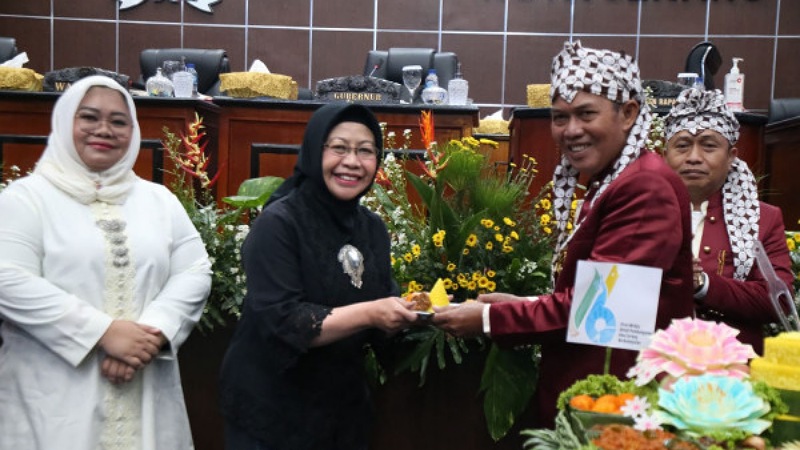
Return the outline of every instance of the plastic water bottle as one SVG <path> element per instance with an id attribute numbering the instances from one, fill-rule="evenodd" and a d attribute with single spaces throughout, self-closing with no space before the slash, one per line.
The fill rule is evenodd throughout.
<path id="1" fill-rule="evenodd" d="M 438 85 L 438 78 L 435 69 L 430 69 L 425 81 L 425 87 L 422 92 L 421 97 L 425 104 L 446 104 L 448 95 L 446 90 Z"/>
<path id="2" fill-rule="evenodd" d="M 694 81 L 693 88 L 699 90 L 704 91 L 705 89 L 705 84 L 702 76 L 697 76 Z"/>
<path id="3" fill-rule="evenodd" d="M 193 63 L 186 63 L 186 71 L 192 75 L 193 79 L 192 93 L 192 97 L 196 97 L 198 94 L 198 74 Z"/>

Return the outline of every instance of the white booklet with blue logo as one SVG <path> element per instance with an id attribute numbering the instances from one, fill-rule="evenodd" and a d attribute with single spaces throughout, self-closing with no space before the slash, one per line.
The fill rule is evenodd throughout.
<path id="1" fill-rule="evenodd" d="M 649 344 L 649 339 L 655 330 L 655 324 L 663 269 L 627 264 L 590 261 L 578 261 L 574 290 L 567 333 L 568 342 L 634 350 L 639 350 Z"/>

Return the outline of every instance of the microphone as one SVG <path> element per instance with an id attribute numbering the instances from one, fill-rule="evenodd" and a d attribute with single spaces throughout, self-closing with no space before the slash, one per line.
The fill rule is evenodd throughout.
<path id="1" fill-rule="evenodd" d="M 712 49 L 712 45 L 709 45 L 703 55 L 701 59 L 701 75 L 703 79 L 704 87 L 708 86 L 708 82 L 706 80 L 706 60 L 709 54 Z"/>
<path id="2" fill-rule="evenodd" d="M 375 72 L 381 67 L 384 61 L 382 57 L 374 66 L 370 73 L 369 73 L 368 77 L 372 77 Z"/>

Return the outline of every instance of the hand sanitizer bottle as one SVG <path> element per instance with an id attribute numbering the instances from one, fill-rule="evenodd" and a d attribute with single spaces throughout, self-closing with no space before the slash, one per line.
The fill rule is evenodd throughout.
<path id="1" fill-rule="evenodd" d="M 462 77 L 461 68 L 461 63 L 457 63 L 457 71 L 455 77 L 448 82 L 448 92 L 449 104 L 454 105 L 466 105 L 468 96 L 468 82 Z"/>
<path id="2" fill-rule="evenodd" d="M 733 65 L 729 73 L 725 75 L 724 86 L 724 92 L 725 102 L 728 108 L 734 112 L 740 112 L 744 111 L 743 103 L 744 83 L 745 74 L 741 73 L 738 67 L 738 63 L 744 60 L 742 58 L 734 57 L 733 60 Z"/>

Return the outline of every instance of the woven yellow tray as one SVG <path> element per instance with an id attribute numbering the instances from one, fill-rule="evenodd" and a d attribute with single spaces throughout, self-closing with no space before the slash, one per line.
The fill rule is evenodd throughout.
<path id="1" fill-rule="evenodd" d="M 266 96 L 291 100 L 296 100 L 298 95 L 298 90 L 297 83 L 289 76 L 285 75 L 254 72 L 234 72 L 220 74 L 221 83 L 220 90 L 233 97 L 248 98 Z"/>

